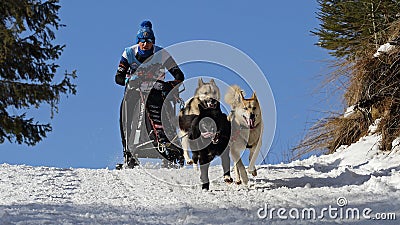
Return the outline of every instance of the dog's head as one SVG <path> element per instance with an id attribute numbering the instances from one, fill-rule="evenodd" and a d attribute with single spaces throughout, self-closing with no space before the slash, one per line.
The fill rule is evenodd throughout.
<path id="1" fill-rule="evenodd" d="M 201 135 L 202 138 L 206 139 L 210 139 L 212 144 L 217 144 L 219 141 L 220 132 L 219 132 L 217 127 L 214 122 L 208 117 L 204 117 L 199 123 L 199 128 Z"/>
<path id="2" fill-rule="evenodd" d="M 198 98 L 203 107 L 208 108 L 216 108 L 217 104 L 220 100 L 220 91 L 214 80 L 215 79 L 211 79 L 209 83 L 205 82 L 200 78 L 199 77 L 198 86 L 195 92 L 195 96 L 194 97 Z"/>
<path id="3" fill-rule="evenodd" d="M 253 93 L 252 97 L 248 99 L 244 98 L 243 94 L 240 95 L 238 103 L 236 106 L 235 111 L 235 118 L 239 123 L 241 125 L 246 127 L 250 129 L 253 129 L 258 126 L 261 121 L 261 110 L 259 102 L 257 97 L 255 93 Z"/>
<path id="4" fill-rule="evenodd" d="M 221 111 L 220 110 L 220 104 L 217 100 L 216 105 L 217 106 L 212 108 L 208 107 L 204 107 L 203 105 L 199 104 L 199 108 L 200 112 L 199 117 L 199 122 L 198 124 L 200 133 L 202 138 L 207 139 L 211 139 L 211 143 L 216 144 L 219 142 L 220 134 L 222 128 L 221 125 L 221 115 L 223 115 Z"/>

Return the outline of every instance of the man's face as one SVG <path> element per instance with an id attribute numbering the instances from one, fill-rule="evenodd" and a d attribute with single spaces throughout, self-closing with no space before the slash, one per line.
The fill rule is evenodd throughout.
<path id="1" fill-rule="evenodd" d="M 142 39 L 140 40 L 139 41 L 139 46 L 141 50 L 148 50 L 152 49 L 153 45 L 152 41 L 149 39 Z"/>

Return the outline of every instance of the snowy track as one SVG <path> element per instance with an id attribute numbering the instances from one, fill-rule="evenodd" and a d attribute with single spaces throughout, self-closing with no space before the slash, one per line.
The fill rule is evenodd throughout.
<path id="1" fill-rule="evenodd" d="M 220 166 L 210 167 L 210 174 L 213 179 L 210 192 L 202 192 L 197 184 L 198 175 L 193 169 L 152 169 L 147 168 L 117 171 L 105 169 L 66 169 L 0 164 L 0 224 L 325 224 L 353 223 L 358 224 L 399 224 L 400 216 L 400 162 L 399 153 L 394 152 L 388 155 L 378 154 L 373 144 L 377 137 L 371 136 L 337 153 L 327 156 L 315 157 L 302 161 L 296 161 L 289 164 L 271 165 L 258 168 L 259 177 L 252 179 L 250 188 L 234 185 L 226 185 L 219 176 L 222 174 Z M 362 210 L 369 207 L 372 211 L 370 216 L 375 217 L 376 213 L 394 213 L 398 220 L 349 219 L 329 216 L 327 212 L 323 218 L 309 219 L 280 219 L 275 211 L 272 218 L 259 218 L 265 211 L 258 211 L 267 204 L 270 213 L 272 208 L 284 208 L 290 210 L 315 209 L 318 218 L 322 209 L 330 206 L 344 209 L 352 207 Z M 338 207 L 337 199 L 345 201 L 346 205 Z"/>

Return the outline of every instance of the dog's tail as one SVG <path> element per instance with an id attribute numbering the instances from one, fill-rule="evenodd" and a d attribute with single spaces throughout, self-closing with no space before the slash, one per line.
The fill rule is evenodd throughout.
<path id="1" fill-rule="evenodd" d="M 233 110 L 241 101 L 243 95 L 244 97 L 245 95 L 245 94 L 243 90 L 237 85 L 233 85 L 229 87 L 227 93 L 226 93 L 224 98 L 225 102 L 231 106 Z"/>

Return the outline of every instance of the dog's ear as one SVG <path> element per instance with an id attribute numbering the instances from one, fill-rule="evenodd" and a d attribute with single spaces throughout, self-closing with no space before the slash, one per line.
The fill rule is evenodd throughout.
<path id="1" fill-rule="evenodd" d="M 258 101 L 256 94 L 256 92 L 254 92 L 251 98 L 257 101 Z"/>
<path id="2" fill-rule="evenodd" d="M 241 91 L 237 91 L 236 93 L 235 91 L 233 98 L 234 96 L 234 101 L 233 108 L 237 108 L 236 107 L 241 105 L 244 99 L 243 94 Z"/>
<path id="3" fill-rule="evenodd" d="M 198 87 L 200 87 L 204 85 L 204 83 L 201 77 L 200 79 L 199 77 L 198 82 Z"/>
<path id="4" fill-rule="evenodd" d="M 213 85 L 216 85 L 215 81 L 213 80 L 215 79 L 211 79 L 209 83 Z"/>
<path id="5" fill-rule="evenodd" d="M 243 97 L 245 96 L 245 93 L 242 89 L 239 93 L 238 100 L 239 103 L 241 103 L 247 98 Z"/>

